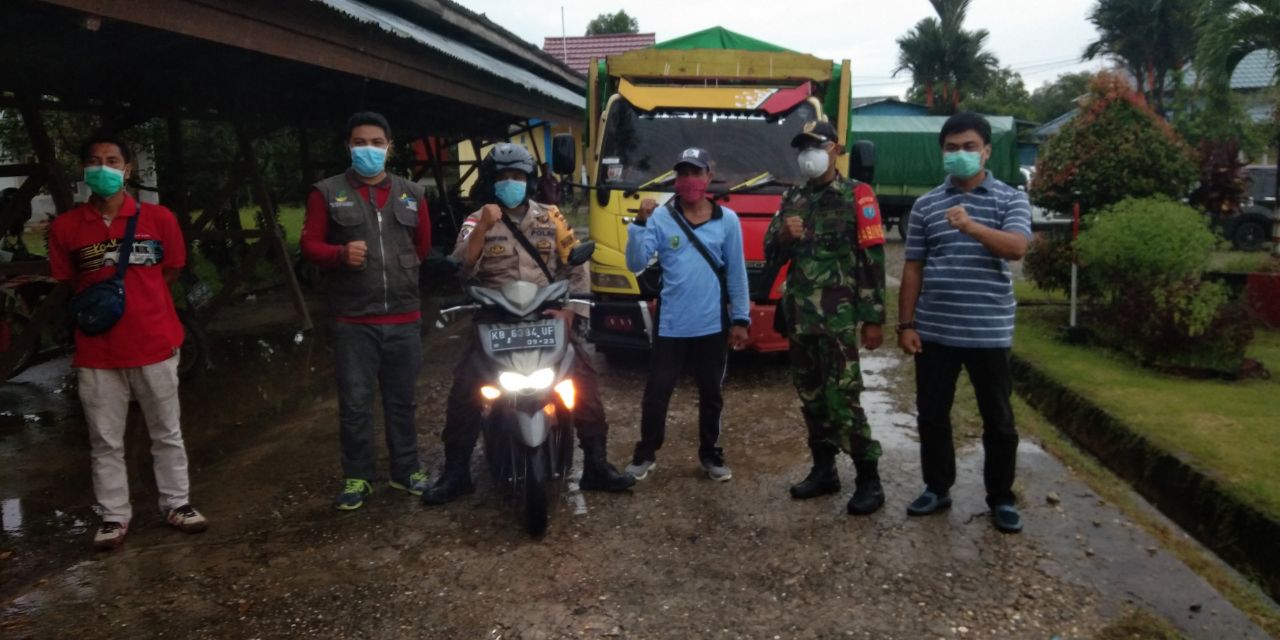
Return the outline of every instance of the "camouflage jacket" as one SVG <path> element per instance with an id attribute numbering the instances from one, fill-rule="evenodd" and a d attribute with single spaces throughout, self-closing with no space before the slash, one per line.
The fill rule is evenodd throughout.
<path id="1" fill-rule="evenodd" d="M 775 214 L 765 235 L 765 255 L 768 266 L 778 268 L 790 261 L 780 308 L 791 334 L 835 334 L 853 336 L 858 323 L 883 324 L 885 287 L 884 233 L 876 198 L 870 186 L 838 175 L 831 183 L 817 189 L 804 185 L 790 188 L 783 196 L 779 211 Z M 805 237 L 789 243 L 780 237 L 784 219 L 796 215 L 804 220 Z"/>

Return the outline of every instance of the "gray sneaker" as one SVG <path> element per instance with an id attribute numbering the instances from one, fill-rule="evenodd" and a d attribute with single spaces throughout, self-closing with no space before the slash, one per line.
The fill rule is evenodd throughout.
<path id="1" fill-rule="evenodd" d="M 656 461 L 652 460 L 638 462 L 634 461 L 624 469 L 625 472 L 633 477 L 637 480 L 643 480 L 656 465 Z"/>
<path id="2" fill-rule="evenodd" d="M 708 459 L 701 459 L 702 466 L 711 480 L 722 482 L 732 479 L 732 471 L 722 459 Z"/>

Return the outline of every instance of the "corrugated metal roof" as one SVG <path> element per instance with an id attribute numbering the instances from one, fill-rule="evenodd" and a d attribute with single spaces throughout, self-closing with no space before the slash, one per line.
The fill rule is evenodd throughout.
<path id="1" fill-rule="evenodd" d="M 591 36 L 567 37 L 547 37 L 544 41 L 543 50 L 561 60 L 574 70 L 586 74 L 592 58 L 601 58 L 653 46 L 656 41 L 655 33 L 641 34 L 611 34 Z"/>
<path id="2" fill-rule="evenodd" d="M 584 100 L 583 95 L 561 85 L 553 83 L 522 68 L 477 50 L 468 45 L 383 10 L 371 7 L 357 0 L 314 0 L 360 21 L 375 25 L 391 34 L 414 41 L 458 60 L 483 72 L 508 80 L 533 91 L 546 95 L 576 107 L 582 107 Z"/>
<path id="3" fill-rule="evenodd" d="M 886 101 L 901 101 L 897 96 L 868 96 L 858 97 L 856 96 L 852 98 L 851 104 L 851 108 L 856 108 L 870 104 Z"/>

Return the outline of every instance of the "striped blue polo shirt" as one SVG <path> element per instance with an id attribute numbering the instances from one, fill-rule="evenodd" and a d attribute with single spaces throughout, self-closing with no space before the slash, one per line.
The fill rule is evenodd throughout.
<path id="1" fill-rule="evenodd" d="M 944 214 L 952 206 L 963 206 L 972 219 L 986 226 L 1031 237 L 1030 207 L 1026 194 L 994 178 L 988 170 L 984 182 L 968 193 L 953 185 L 950 177 L 941 185 L 918 199 L 910 212 L 905 259 L 924 262 L 922 287 L 913 318 L 922 340 L 961 348 L 1009 348 L 1012 344 L 1016 306 L 1011 272 L 1006 261 L 992 254 L 975 239 L 952 228 Z"/>

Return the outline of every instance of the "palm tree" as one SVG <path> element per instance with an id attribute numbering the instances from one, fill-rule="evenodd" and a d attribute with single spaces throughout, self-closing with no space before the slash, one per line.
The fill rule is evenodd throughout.
<path id="1" fill-rule="evenodd" d="M 1099 0 L 1089 15 L 1089 19 L 1099 31 L 1099 38 L 1085 48 L 1083 59 L 1088 60 L 1103 56 L 1119 61 L 1136 82 L 1138 91 L 1143 94 L 1158 114 L 1164 115 L 1164 98 L 1171 73 L 1181 69 L 1191 59 L 1196 47 L 1196 14 L 1202 0 Z"/>
<path id="2" fill-rule="evenodd" d="M 956 111 L 967 93 L 984 88 L 998 68 L 997 58 L 983 48 L 990 33 L 984 29 L 969 31 L 962 28 L 971 0 L 930 0 L 938 16 L 923 19 L 897 41 L 900 48 L 898 65 L 895 69 L 894 76 L 903 71 L 911 72 L 914 87 L 922 90 L 929 106 L 948 113 Z"/>
<path id="3" fill-rule="evenodd" d="M 1227 84 L 1237 64 L 1248 54 L 1260 49 L 1268 50 L 1280 57 L 1280 0 L 1206 0 L 1198 21 L 1201 36 L 1197 50 L 1196 67 L 1207 80 Z M 1280 65 L 1277 65 L 1275 82 L 1280 85 Z"/>
<path id="4" fill-rule="evenodd" d="M 1267 50 L 1280 60 L 1280 0 L 1205 0 L 1198 24 L 1201 33 L 1196 59 L 1196 67 L 1211 89 L 1223 95 L 1230 91 L 1230 79 L 1238 63 L 1247 55 L 1260 49 Z M 1273 118 L 1280 124 L 1280 103 L 1274 106 Z M 1274 81 L 1280 86 L 1280 65 L 1276 66 Z M 1280 256 L 1280 241 L 1272 246 L 1272 253 Z M 1280 127 L 1277 127 L 1276 146 L 1280 149 Z M 1277 180 L 1276 197 L 1280 203 L 1280 180 Z M 1280 161 L 1277 161 L 1277 175 L 1280 176 Z M 1280 221 L 1276 229 L 1280 232 Z"/>

